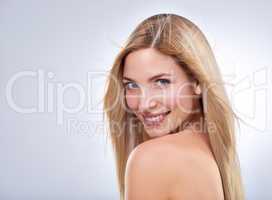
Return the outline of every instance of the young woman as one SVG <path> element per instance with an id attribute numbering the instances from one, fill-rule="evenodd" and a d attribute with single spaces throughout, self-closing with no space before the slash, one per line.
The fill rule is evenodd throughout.
<path id="1" fill-rule="evenodd" d="M 120 199 L 135 200 L 243 200 L 244 197 L 234 134 L 234 122 L 235 116 L 230 106 L 216 61 L 212 51 L 205 37 L 198 27 L 186 18 L 173 14 L 158 14 L 148 18 L 139 24 L 129 37 L 125 45 L 117 56 L 109 75 L 106 93 L 104 99 L 104 108 L 109 124 L 110 137 L 115 152 L 120 194 Z"/>

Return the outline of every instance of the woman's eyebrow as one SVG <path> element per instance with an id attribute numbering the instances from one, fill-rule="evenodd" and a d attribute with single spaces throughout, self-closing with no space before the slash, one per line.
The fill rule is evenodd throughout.
<path id="1" fill-rule="evenodd" d="M 159 74 L 158 74 L 154 76 L 152 76 L 152 77 L 147 80 L 150 81 L 151 81 L 158 78 L 162 76 L 171 76 L 171 74 L 167 73 L 161 73 Z M 127 77 L 123 77 L 123 79 L 130 80 L 131 81 L 135 81 L 131 78 Z"/>

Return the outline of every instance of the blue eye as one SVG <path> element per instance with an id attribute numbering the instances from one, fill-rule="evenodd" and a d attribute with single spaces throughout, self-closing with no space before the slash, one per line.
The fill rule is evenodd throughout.
<path id="1" fill-rule="evenodd" d="M 162 85 L 166 85 L 170 84 L 170 80 L 166 79 L 157 79 L 156 82 L 158 82 Z"/>
<path id="2" fill-rule="evenodd" d="M 134 87 L 138 87 L 136 86 L 138 85 L 132 82 L 126 82 L 128 83 L 124 83 L 124 87 L 127 89 L 134 89 Z"/>

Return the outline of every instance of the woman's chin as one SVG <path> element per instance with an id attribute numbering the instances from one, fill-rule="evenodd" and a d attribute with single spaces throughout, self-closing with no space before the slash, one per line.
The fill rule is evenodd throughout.
<path id="1" fill-rule="evenodd" d="M 161 137 L 167 135 L 169 131 L 168 130 L 164 130 L 161 128 L 157 129 L 155 128 L 151 129 L 153 128 L 145 128 L 145 130 L 149 137 L 152 138 Z"/>

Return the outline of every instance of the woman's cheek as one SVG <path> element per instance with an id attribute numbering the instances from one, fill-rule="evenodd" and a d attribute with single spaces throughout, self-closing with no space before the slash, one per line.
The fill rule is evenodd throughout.
<path id="1" fill-rule="evenodd" d="M 191 110 L 192 102 L 190 90 L 189 92 L 187 88 L 183 88 L 182 90 L 178 88 L 174 88 L 170 93 L 168 93 L 167 97 L 165 100 L 165 105 L 169 108 L 173 110 L 174 109 L 178 109 L 183 112 L 189 112 L 190 108 Z"/>
<path id="2" fill-rule="evenodd" d="M 190 88 L 184 88 L 184 90 L 182 90 L 177 93 L 176 100 L 176 104 L 181 111 L 187 114 L 190 114 L 192 109 L 193 103 L 193 96 L 192 92 Z"/>
<path id="3" fill-rule="evenodd" d="M 175 109 L 179 106 L 178 105 L 182 103 L 182 101 L 180 101 L 180 92 L 178 86 L 179 85 L 174 85 L 173 87 L 169 88 L 163 96 L 164 105 L 171 109 Z"/>
<path id="4" fill-rule="evenodd" d="M 126 98 L 126 102 L 129 109 L 133 110 L 137 110 L 138 106 L 138 97 L 134 95 L 135 96 L 131 95 L 127 95 Z"/>
<path id="5" fill-rule="evenodd" d="M 175 94 L 171 93 L 168 94 L 163 97 L 163 102 L 164 106 L 172 110 L 173 109 L 176 107 L 176 101 L 175 103 L 176 99 Z"/>

